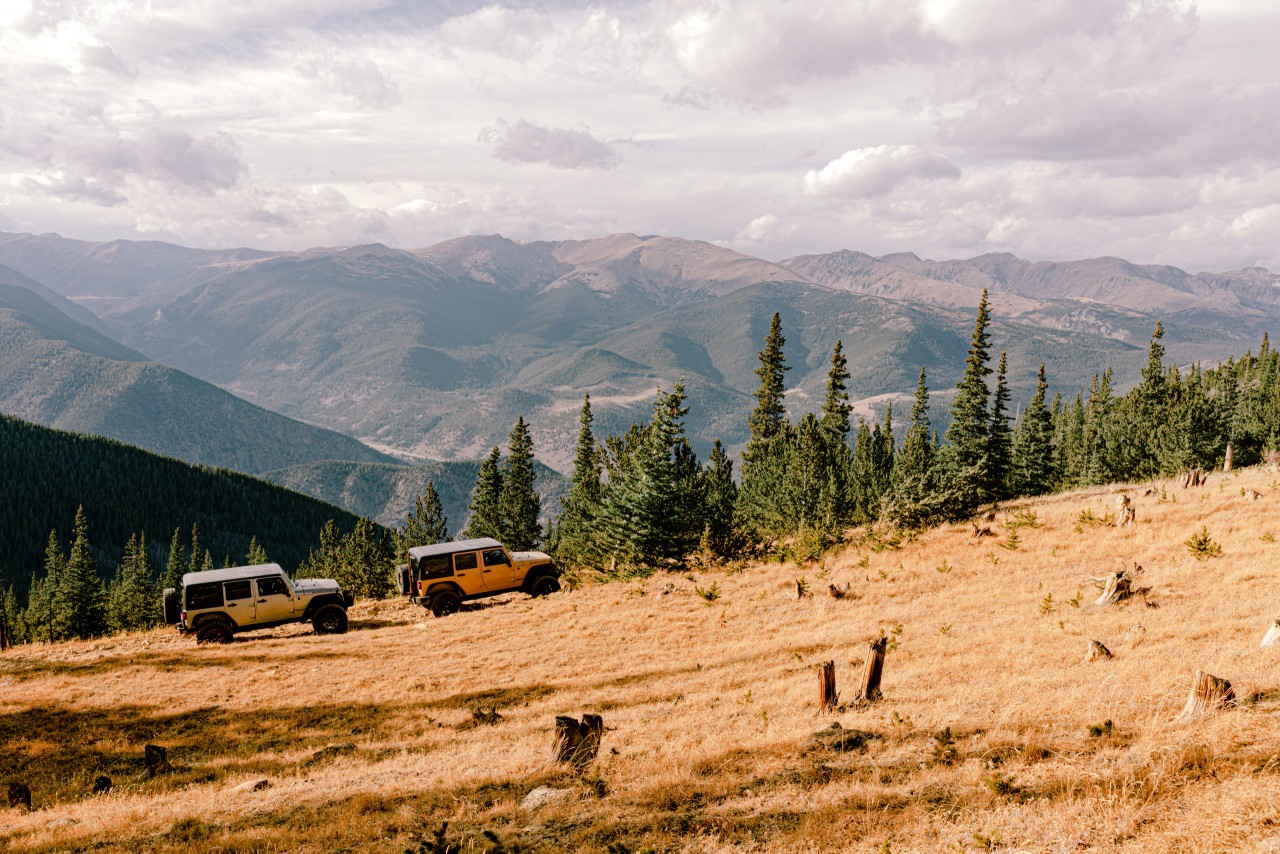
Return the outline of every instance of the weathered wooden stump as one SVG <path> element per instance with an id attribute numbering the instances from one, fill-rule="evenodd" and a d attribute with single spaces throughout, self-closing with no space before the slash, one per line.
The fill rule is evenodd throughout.
<path id="1" fill-rule="evenodd" d="M 1272 623 L 1261 642 L 1260 646 L 1263 648 L 1269 647 L 1280 643 L 1280 619 L 1276 619 Z"/>
<path id="2" fill-rule="evenodd" d="M 1262 493 L 1256 490 L 1250 489 L 1244 492 L 1244 496 L 1247 501 L 1256 501 L 1262 499 Z"/>
<path id="3" fill-rule="evenodd" d="M 1197 670 L 1193 679 L 1191 690 L 1187 703 L 1178 719 L 1184 720 L 1222 709 L 1236 699 L 1230 682 L 1202 671 Z"/>
<path id="4" fill-rule="evenodd" d="M 1180 486 L 1184 489 L 1190 487 L 1198 487 L 1207 485 L 1208 475 L 1199 468 L 1194 468 L 1189 471 L 1182 474 L 1179 479 Z"/>
<path id="5" fill-rule="evenodd" d="M 95 780 L 92 787 L 92 794 L 96 795 L 109 793 L 112 788 L 112 781 L 108 776 L 100 775 Z"/>
<path id="6" fill-rule="evenodd" d="M 868 654 L 864 666 L 861 683 L 855 700 L 860 703 L 868 703 L 873 702 L 881 698 L 882 694 L 880 686 L 882 677 L 885 655 L 888 643 L 888 637 L 883 637 L 869 644 Z"/>
<path id="7" fill-rule="evenodd" d="M 585 714 L 580 722 L 575 718 L 564 716 L 556 716 L 556 736 L 554 750 L 554 761 L 571 764 L 579 768 L 584 768 L 597 758 L 604 728 L 602 719 L 600 715 Z"/>
<path id="8" fill-rule="evenodd" d="M 1233 444 L 1229 441 L 1226 447 L 1223 469 L 1224 473 L 1233 469 Z"/>
<path id="9" fill-rule="evenodd" d="M 504 720 L 503 716 L 497 712 L 496 706 L 487 711 L 482 707 L 472 710 L 473 723 L 477 725 L 496 725 Z"/>
<path id="10" fill-rule="evenodd" d="M 1136 523 L 1136 510 L 1132 505 L 1130 498 L 1126 493 L 1118 497 L 1116 502 L 1117 508 L 1118 526 L 1122 528 L 1128 527 Z"/>
<path id="11" fill-rule="evenodd" d="M 835 661 L 828 661 L 819 666 L 819 682 L 820 692 L 819 707 L 820 711 L 827 711 L 834 710 L 838 704 L 838 695 L 836 687 L 835 668 Z"/>
<path id="12" fill-rule="evenodd" d="M 852 598 L 852 590 L 850 582 L 839 585 L 831 583 L 828 588 L 828 593 L 831 598 L 838 599 Z"/>
<path id="13" fill-rule="evenodd" d="M 10 808 L 28 810 L 32 809 L 32 802 L 30 789 L 27 785 L 21 782 L 14 781 L 9 784 L 8 789 L 8 800 Z"/>
<path id="14" fill-rule="evenodd" d="M 1089 612 L 1130 598 L 1135 592 L 1132 586 L 1133 578 L 1143 570 L 1135 563 L 1133 570 L 1121 570 L 1107 576 L 1095 578 L 1091 577 L 1088 580 L 1101 587 L 1102 591 L 1097 599 L 1081 608 L 1081 612 Z"/>
<path id="15" fill-rule="evenodd" d="M 167 748 L 155 745 L 144 745 L 144 761 L 147 769 L 146 776 L 151 777 L 172 773 L 175 769 L 169 762 L 167 758 Z"/>
<path id="16" fill-rule="evenodd" d="M 984 538 L 994 537 L 995 535 L 991 528 L 986 526 L 979 526 L 975 521 L 972 526 L 970 541 L 976 542 Z"/>
<path id="17" fill-rule="evenodd" d="M 1091 639 L 1085 661 L 1090 662 L 1101 660 L 1109 660 L 1115 657 L 1113 653 L 1103 644 L 1099 641 Z"/>

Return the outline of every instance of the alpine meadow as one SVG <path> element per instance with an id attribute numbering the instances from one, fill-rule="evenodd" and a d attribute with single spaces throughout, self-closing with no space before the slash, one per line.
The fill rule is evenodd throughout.
<path id="1" fill-rule="evenodd" d="M 27 854 L 774 854 L 988 852 L 1147 854 L 1280 853 L 1280 461 L 1280 235 L 1279 6 L 1252 0 L 805 0 L 385 0 L 239 3 L 15 0 L 0 4 L 0 849 Z"/>

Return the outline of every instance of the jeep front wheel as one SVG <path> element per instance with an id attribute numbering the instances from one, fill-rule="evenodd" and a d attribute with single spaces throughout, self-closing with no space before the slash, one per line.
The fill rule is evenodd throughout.
<path id="1" fill-rule="evenodd" d="M 557 592 L 562 588 L 559 582 L 554 576 L 543 576 L 536 579 L 530 589 L 530 594 L 535 597 L 540 597 Z"/>
<path id="2" fill-rule="evenodd" d="M 196 631 L 196 637 L 197 643 L 204 644 L 213 643 L 224 644 L 232 642 L 233 633 L 230 627 L 221 621 L 203 623 Z"/>
<path id="3" fill-rule="evenodd" d="M 345 610 L 336 604 L 328 604 L 319 608 L 312 617 L 313 630 L 319 634 L 338 634 L 345 633 L 348 627 L 348 618 Z"/>
<path id="4" fill-rule="evenodd" d="M 430 606 L 434 617 L 443 617 L 457 613 L 461 603 L 461 596 L 454 590 L 445 590 L 435 594 L 432 598 Z"/>

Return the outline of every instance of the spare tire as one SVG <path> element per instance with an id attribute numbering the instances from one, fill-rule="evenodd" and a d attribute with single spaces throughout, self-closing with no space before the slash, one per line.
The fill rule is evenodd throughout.
<path id="1" fill-rule="evenodd" d="M 166 625 L 173 625 L 178 623 L 181 618 L 181 599 L 180 592 L 174 588 L 165 588 L 163 592 L 162 602 L 163 606 L 163 617 Z"/>

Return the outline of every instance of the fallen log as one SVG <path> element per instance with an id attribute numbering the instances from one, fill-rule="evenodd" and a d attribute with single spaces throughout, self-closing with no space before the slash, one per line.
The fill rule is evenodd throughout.
<path id="1" fill-rule="evenodd" d="M 820 691 L 819 708 L 820 712 L 834 710 L 838 704 L 838 694 L 836 689 L 835 668 L 835 661 L 827 661 L 819 666 L 819 683 Z"/>
<path id="2" fill-rule="evenodd" d="M 1219 710 L 1234 702 L 1235 696 L 1230 682 L 1202 671 L 1197 670 L 1193 679 L 1189 698 L 1178 720 L 1186 720 Z"/>
<path id="3" fill-rule="evenodd" d="M 870 643 L 867 657 L 864 666 L 861 683 L 855 699 L 859 703 L 870 703 L 882 698 L 881 684 L 884 662 L 888 641 L 888 637 L 883 637 Z"/>
<path id="4" fill-rule="evenodd" d="M 584 768 L 597 758 L 604 727 L 602 719 L 599 715 L 585 714 L 580 722 L 575 718 L 564 716 L 556 716 L 556 734 L 553 755 L 555 762 L 571 764 L 579 768 Z"/>

